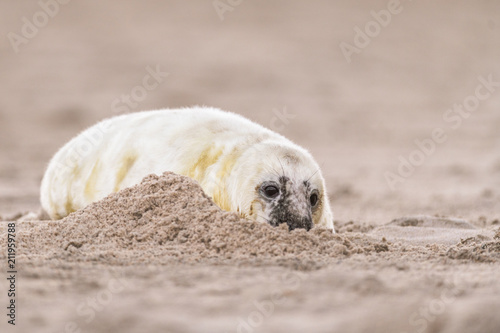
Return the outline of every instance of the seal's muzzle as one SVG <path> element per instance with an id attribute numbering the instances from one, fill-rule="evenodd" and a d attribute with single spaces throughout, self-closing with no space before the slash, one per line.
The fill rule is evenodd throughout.
<path id="1" fill-rule="evenodd" d="M 263 195 L 269 208 L 269 223 L 274 226 L 284 223 L 288 224 L 289 230 L 293 230 L 297 228 L 301 228 L 309 230 L 313 227 L 312 212 L 313 208 L 309 200 L 309 194 L 310 190 L 307 181 L 299 184 L 295 184 L 286 176 L 279 177 L 279 184 L 274 185 L 266 184 L 262 186 Z"/>

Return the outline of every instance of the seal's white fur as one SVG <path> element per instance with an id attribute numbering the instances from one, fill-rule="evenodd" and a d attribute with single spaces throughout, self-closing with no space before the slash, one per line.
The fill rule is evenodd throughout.
<path id="1" fill-rule="evenodd" d="M 192 178 L 198 181 L 206 193 L 222 209 L 238 212 L 241 216 L 258 221 L 269 221 L 269 208 L 259 195 L 259 186 L 263 181 L 277 180 L 280 175 L 286 175 L 297 188 L 306 180 L 319 192 L 319 205 L 312 215 L 313 223 L 333 229 L 333 219 L 323 178 L 317 164 L 307 151 L 280 135 L 238 115 L 208 107 L 196 107 L 184 109 L 149 111 L 129 114 L 107 119 L 86 130 L 62 147 L 52 159 L 43 178 L 41 188 L 41 203 L 52 219 L 62 218 L 70 213 L 121 189 L 137 184 L 149 173 L 161 174 L 165 171 L 172 171 Z M 295 209 L 307 209 L 305 199 L 296 201 Z"/>

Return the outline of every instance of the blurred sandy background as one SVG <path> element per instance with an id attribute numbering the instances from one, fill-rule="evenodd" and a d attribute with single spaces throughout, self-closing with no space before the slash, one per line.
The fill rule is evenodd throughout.
<path id="1" fill-rule="evenodd" d="M 48 160 L 62 144 L 83 129 L 99 120 L 114 115 L 112 102 L 141 84 L 149 66 L 166 72 L 170 75 L 131 111 L 200 104 L 214 106 L 240 113 L 268 127 L 275 116 L 273 110 L 286 110 L 295 117 L 282 127 L 281 133 L 308 148 L 322 165 L 338 220 L 359 219 L 382 222 L 398 215 L 411 213 L 452 214 L 473 218 L 498 214 L 500 175 L 500 90 L 484 101 L 455 131 L 442 118 L 446 110 L 475 92 L 479 76 L 491 75 L 500 82 L 500 7 L 493 1 L 439 3 L 414 1 L 400 3 L 401 10 L 359 54 L 353 54 L 351 63 L 347 62 L 339 45 L 344 42 L 354 45 L 354 26 L 362 28 L 373 19 L 369 11 L 387 10 L 387 0 L 353 3 L 324 1 L 246 1 L 224 13 L 222 22 L 211 1 L 107 1 L 73 1 L 60 6 L 58 14 L 26 44 L 20 44 L 17 55 L 7 37 L 0 42 L 0 113 L 1 134 L 0 193 L 1 215 L 38 209 L 38 186 Z M 399 154 L 406 157 L 416 148 L 413 140 L 428 138 L 436 127 L 444 127 L 449 137 L 411 176 L 392 191 L 384 179 L 385 171 L 397 172 Z M 1 30 L 4 35 L 13 32 L 20 35 L 24 16 L 30 20 L 42 8 L 35 1 L 1 2 Z"/>
<path id="2" fill-rule="evenodd" d="M 160 69 L 170 75 L 130 111 L 198 105 L 209 105 L 236 112 L 269 127 L 278 112 L 284 110 L 293 116 L 280 126 L 281 133 L 310 150 L 322 166 L 337 221 L 382 224 L 400 216 L 414 214 L 442 215 L 462 217 L 478 225 L 491 225 L 500 215 L 500 86 L 455 129 L 442 119 L 446 111 L 475 93 L 481 76 L 500 83 L 500 4 L 495 1 L 401 1 L 401 11 L 348 62 L 341 50 L 340 43 L 354 44 L 355 30 L 374 20 L 371 11 L 387 10 L 388 1 L 282 1 L 244 0 L 220 17 L 211 1 L 74 1 L 59 5 L 57 14 L 16 52 L 8 36 L 21 35 L 25 17 L 31 22 L 41 7 L 37 1 L 4 1 L 0 2 L 0 97 L 0 216 L 10 220 L 16 213 L 39 210 L 38 191 L 45 166 L 60 146 L 83 129 L 101 119 L 115 115 L 113 102 L 142 83 L 148 67 Z M 448 139 L 392 191 L 383 176 L 387 172 L 397 172 L 400 155 L 406 158 L 417 148 L 413 140 L 429 138 L 436 127 L 444 129 Z"/>

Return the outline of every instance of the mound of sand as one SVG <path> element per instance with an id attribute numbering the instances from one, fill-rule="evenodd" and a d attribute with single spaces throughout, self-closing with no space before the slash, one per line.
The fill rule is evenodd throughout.
<path id="1" fill-rule="evenodd" d="M 333 234 L 330 230 L 317 227 L 308 232 L 302 229 L 289 231 L 286 224 L 276 228 L 269 225 L 240 218 L 237 214 L 224 211 L 217 207 L 194 180 L 167 171 L 162 176 L 148 175 L 140 184 L 115 193 L 72 214 L 60 221 L 44 223 L 24 222 L 20 238 L 28 252 L 37 253 L 46 258 L 61 258 L 79 261 L 121 262 L 124 256 L 131 260 L 145 261 L 152 258 L 175 259 L 185 261 L 262 258 L 297 259 L 317 265 L 336 257 L 385 252 L 391 252 L 398 257 L 412 246 L 420 246 L 416 252 L 425 252 L 434 257 L 444 256 L 449 258 L 477 262 L 491 262 L 500 260 L 500 242 L 493 238 L 494 231 L 479 230 L 464 220 L 425 216 L 406 217 L 395 220 L 385 226 L 378 227 L 347 224 L 338 226 L 339 234 Z M 430 248 L 425 244 L 434 244 Z"/>
<path id="2" fill-rule="evenodd" d="M 366 235 L 352 233 L 348 236 L 333 234 L 330 230 L 322 228 L 313 228 L 309 233 L 302 229 L 289 231 L 286 225 L 276 228 L 266 224 L 240 218 L 237 214 L 223 211 L 214 204 L 205 194 L 198 183 L 189 178 L 166 171 L 162 176 L 152 175 L 148 176 L 138 185 L 125 189 L 70 215 L 61 221 L 38 225 L 34 222 L 24 235 L 24 242 L 28 245 L 45 243 L 45 247 L 52 248 L 54 253 L 64 252 L 68 254 L 94 256 L 97 252 L 100 257 L 112 257 L 128 251 L 128 255 L 144 257 L 147 253 L 157 256 L 165 256 L 197 261 L 212 258 L 239 259 L 257 257 L 288 257 L 319 260 L 339 256 L 347 256 L 357 253 L 365 253 L 387 251 L 389 244 Z"/>

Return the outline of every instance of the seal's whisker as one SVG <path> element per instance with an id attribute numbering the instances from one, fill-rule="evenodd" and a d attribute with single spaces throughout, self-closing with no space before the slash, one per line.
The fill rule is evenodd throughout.
<path id="1" fill-rule="evenodd" d="M 279 162 L 282 169 L 283 174 L 282 175 L 284 178 L 285 174 L 283 164 L 282 165 L 281 161 L 278 156 L 276 156 L 278 160 L 278 162 Z"/>
<path id="2" fill-rule="evenodd" d="M 307 182 L 320 170 L 319 166 L 318 169 L 306 180 Z"/>
<path id="3" fill-rule="evenodd" d="M 276 176 L 278 176 L 279 179 L 280 175 L 279 173 L 274 167 L 270 166 L 271 169 Z"/>

